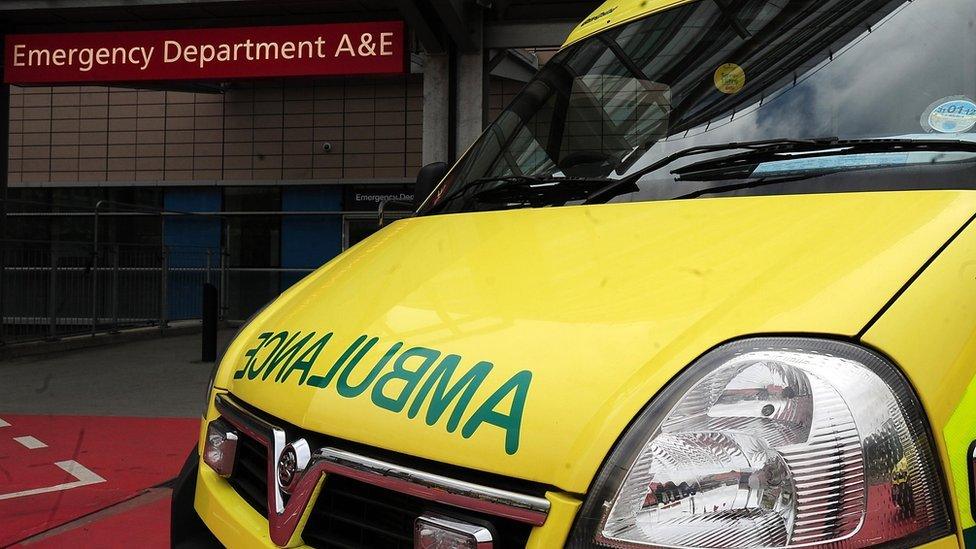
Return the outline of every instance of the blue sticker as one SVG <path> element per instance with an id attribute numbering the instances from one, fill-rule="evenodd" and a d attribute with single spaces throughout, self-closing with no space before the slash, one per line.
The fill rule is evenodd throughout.
<path id="1" fill-rule="evenodd" d="M 863 153 L 856 154 L 829 156 L 819 156 L 807 158 L 793 158 L 762 163 L 753 171 L 752 176 L 795 173 L 801 173 L 807 171 L 819 171 L 835 169 L 850 169 L 879 168 L 904 165 L 908 162 L 908 153 Z"/>
<path id="2" fill-rule="evenodd" d="M 926 130 L 943 133 L 962 133 L 967 132 L 976 126 L 976 103 L 964 96 L 957 96 L 939 100 L 928 109 L 922 119 L 922 125 Z"/>

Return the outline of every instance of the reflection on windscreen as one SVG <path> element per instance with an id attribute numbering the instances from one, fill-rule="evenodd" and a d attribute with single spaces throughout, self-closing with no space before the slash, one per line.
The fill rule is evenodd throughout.
<path id="1" fill-rule="evenodd" d="M 432 202 L 476 179 L 506 176 L 556 176 L 578 178 L 620 178 L 641 169 L 674 152 L 699 145 L 785 138 L 880 138 L 912 136 L 918 139 L 974 139 L 976 124 L 976 1 L 964 0 L 745 0 L 724 11 L 715 0 L 703 0 L 685 4 L 610 30 L 570 46 L 551 60 L 447 177 Z M 835 160 L 834 168 L 893 168 L 902 165 L 972 162 L 971 155 L 921 155 L 899 158 L 880 155 Z M 672 170 L 680 164 L 643 176 L 636 191 L 618 196 L 614 200 L 647 200 L 678 196 L 689 189 L 676 189 Z M 443 211 L 523 207 L 517 200 L 499 204 L 475 198 L 475 188 Z M 775 172 L 778 161 L 756 168 Z M 782 165 L 782 171 L 795 171 L 798 163 Z M 550 205 L 562 205 L 555 197 Z"/>

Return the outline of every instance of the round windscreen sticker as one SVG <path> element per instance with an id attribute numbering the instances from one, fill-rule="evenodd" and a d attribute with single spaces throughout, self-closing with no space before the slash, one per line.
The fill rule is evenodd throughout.
<path id="1" fill-rule="evenodd" d="M 961 133 L 966 132 L 976 126 L 976 103 L 964 96 L 957 96 L 942 99 L 932 104 L 923 115 L 921 123 L 925 130 L 943 133 Z"/>
<path id="2" fill-rule="evenodd" d="M 745 72 L 739 65 L 732 63 L 727 63 L 720 66 L 714 73 L 714 84 L 717 89 L 723 93 L 728 94 L 733 94 L 737 93 L 744 87 L 746 78 Z"/>

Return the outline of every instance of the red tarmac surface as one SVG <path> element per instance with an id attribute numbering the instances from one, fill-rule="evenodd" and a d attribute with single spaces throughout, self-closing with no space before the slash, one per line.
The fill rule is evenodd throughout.
<path id="1" fill-rule="evenodd" d="M 146 493 L 150 489 L 174 479 L 198 435 L 199 419 L 29 415 L 0 415 L 0 548 L 32 538 L 23 547 L 91 546 L 96 547 L 162 547 L 168 545 L 169 498 L 157 495 L 142 498 L 146 503 L 139 506 L 121 506 L 117 513 L 111 512 L 111 507 Z M 79 522 L 75 528 L 70 522 L 105 509 L 109 511 Z M 61 526 L 65 527 L 49 535 L 38 535 Z M 21 443 L 14 438 L 34 437 Z M 30 448 L 39 444 L 34 439 L 47 446 Z"/>
<path id="2" fill-rule="evenodd" d="M 20 544 L 15 547 L 26 549 L 50 549 L 90 547 L 97 547 L 101 549 L 130 549 L 134 547 L 169 547 L 169 530 L 170 502 L 167 491 L 164 497 L 156 498 L 133 509 L 118 513 L 36 541 Z"/>

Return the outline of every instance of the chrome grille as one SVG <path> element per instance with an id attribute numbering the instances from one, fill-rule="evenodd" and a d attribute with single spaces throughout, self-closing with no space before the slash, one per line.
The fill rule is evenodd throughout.
<path id="1" fill-rule="evenodd" d="M 263 516 L 267 517 L 267 478 L 268 462 L 266 446 L 243 433 L 239 433 L 237 454 L 233 471 L 228 481 L 238 494 Z"/>
<path id="2" fill-rule="evenodd" d="M 267 519 L 271 541 L 283 546 L 292 537 L 306 511 L 309 516 L 302 534 L 307 544 L 324 547 L 412 547 L 414 519 L 429 511 L 482 526 L 498 534 L 493 539 L 504 541 L 501 547 L 524 546 L 532 528 L 545 522 L 551 503 L 541 495 L 542 486 L 534 485 L 530 488 L 540 495 L 494 487 L 432 472 L 441 468 L 457 473 L 459 468 L 427 461 L 420 469 L 369 456 L 379 450 L 351 444 L 285 424 L 274 418 L 225 394 L 217 394 L 214 403 L 223 420 L 240 432 L 234 469 L 228 481 L 238 494 Z M 269 484 L 270 456 L 279 455 L 290 441 L 305 441 L 305 437 L 316 445 L 305 473 L 287 495 Z M 320 481 L 324 483 L 318 497 L 313 497 Z M 355 452 L 331 446 L 355 446 Z M 411 463 L 419 461 L 409 456 L 398 457 Z M 499 477 L 509 485 L 518 481 Z M 470 473 L 483 478 L 487 475 L 475 471 Z"/>
<path id="3" fill-rule="evenodd" d="M 485 526 L 493 532 L 496 546 L 506 548 L 524 547 L 531 531 L 531 526 L 511 520 L 439 506 L 429 501 L 336 475 L 326 476 L 323 489 L 311 512 L 308 522 L 302 533 L 303 540 L 311 546 L 326 549 L 338 548 L 353 549 L 378 548 L 413 549 L 413 527 L 415 519 L 425 512 L 432 511 L 455 516 L 461 520 Z"/>

